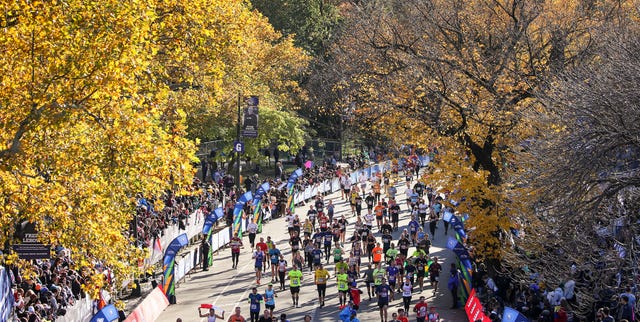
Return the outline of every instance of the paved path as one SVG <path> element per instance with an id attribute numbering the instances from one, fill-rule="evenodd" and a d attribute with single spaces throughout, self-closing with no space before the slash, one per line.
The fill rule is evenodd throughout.
<path id="1" fill-rule="evenodd" d="M 167 307 L 157 321 L 172 322 L 181 317 L 183 321 L 207 321 L 198 317 L 197 308 L 204 303 L 210 303 L 225 310 L 225 321 L 236 306 L 240 306 L 244 317 L 249 321 L 249 305 L 247 299 L 252 287 L 256 286 L 254 268 L 248 237 L 242 239 L 245 247 L 241 252 L 238 268 L 232 270 L 230 249 L 224 249 L 214 255 L 213 267 L 206 271 L 198 270 L 185 278 L 176 288 L 177 304 Z M 304 277 L 299 300 L 300 308 L 293 308 L 287 280 L 287 290 L 277 292 L 275 316 L 285 313 L 291 322 L 302 321 L 305 314 L 311 314 L 313 321 L 339 321 L 339 313 L 334 264 L 324 266 L 331 273 L 331 279 L 327 286 L 326 307 L 319 308 L 317 301 L 317 296 L 312 273 L 307 270 L 303 271 Z M 467 322 L 463 309 L 450 310 L 451 296 L 446 286 L 446 277 L 450 264 L 455 258 L 455 254 L 445 247 L 447 238 L 440 221 L 431 250 L 431 256 L 437 256 L 443 268 L 442 279 L 438 292 L 434 295 L 426 277 L 424 293 L 420 294 L 418 290 L 414 292 L 411 307 L 416 303 L 420 295 L 425 295 L 428 305 L 436 307 L 443 321 Z M 279 217 L 265 225 L 263 233 L 256 238 L 271 236 L 291 266 L 291 256 L 285 219 Z M 363 301 L 357 317 L 362 321 L 381 321 L 375 301 L 368 301 L 367 291 L 363 281 L 358 280 L 358 286 L 363 292 Z M 335 216 L 339 217 L 344 213 L 348 220 L 347 240 L 353 233 L 355 219 L 352 215 L 346 200 L 341 200 L 340 192 L 325 196 L 325 206 L 330 198 L 335 205 Z M 401 180 L 397 187 L 397 199 L 400 203 L 402 211 L 400 215 L 400 230 L 408 223 L 409 219 L 404 193 L 405 185 Z M 389 308 L 389 321 L 392 313 L 402 306 L 402 297 L 396 294 L 395 301 L 391 302 Z M 258 286 L 258 292 L 262 294 L 271 278 L 270 272 L 262 278 L 262 285 Z M 309 205 L 296 208 L 296 213 L 304 221 Z M 396 230 L 393 234 L 395 244 L 400 232 Z M 415 315 L 412 311 L 409 316 L 409 321 L 415 321 Z M 367 259 L 365 254 L 361 271 L 366 267 Z M 351 248 L 345 244 L 345 254 Z M 380 233 L 374 233 L 380 242 Z M 414 248 L 410 248 L 409 255 L 413 252 Z M 280 288 L 275 282 L 274 289 Z M 454 235 L 450 229 L 449 234 Z"/>

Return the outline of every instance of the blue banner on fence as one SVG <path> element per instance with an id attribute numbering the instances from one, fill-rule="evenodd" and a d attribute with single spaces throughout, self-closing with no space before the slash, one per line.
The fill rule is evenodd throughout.
<path id="1" fill-rule="evenodd" d="M 110 322 L 117 321 L 119 320 L 119 316 L 117 308 L 112 304 L 110 304 L 101 309 L 96 315 L 91 318 L 90 322 Z"/>
<path id="2" fill-rule="evenodd" d="M 505 307 L 503 315 L 502 322 L 529 322 L 529 320 L 523 315 L 518 311 L 514 309 L 509 307 Z"/>
<path id="3" fill-rule="evenodd" d="M 254 206 L 258 206 L 259 202 L 261 201 L 262 197 L 270 188 L 270 184 L 267 182 L 265 182 L 257 189 L 255 195 L 254 194 L 253 204 Z"/>
<path id="4" fill-rule="evenodd" d="M 163 277 L 163 283 L 162 287 L 163 291 L 168 298 L 170 303 L 175 302 L 171 299 L 175 296 L 175 286 L 174 275 L 175 257 L 177 253 L 180 249 L 188 244 L 188 238 L 185 232 L 177 237 L 170 243 L 165 252 L 163 263 L 163 268 L 164 272 Z"/>
<path id="5" fill-rule="evenodd" d="M 209 213 L 205 219 L 202 231 L 202 234 L 207 235 L 208 235 L 213 225 L 219 219 L 223 217 L 223 209 L 220 207 Z"/>

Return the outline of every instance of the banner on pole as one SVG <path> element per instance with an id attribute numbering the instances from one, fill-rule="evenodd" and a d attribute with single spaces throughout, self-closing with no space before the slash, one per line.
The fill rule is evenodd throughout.
<path id="1" fill-rule="evenodd" d="M 244 116 L 242 130 L 242 137 L 257 138 L 258 136 L 258 108 L 259 100 L 258 96 L 251 96 L 245 100 L 246 106 L 244 109 Z"/>

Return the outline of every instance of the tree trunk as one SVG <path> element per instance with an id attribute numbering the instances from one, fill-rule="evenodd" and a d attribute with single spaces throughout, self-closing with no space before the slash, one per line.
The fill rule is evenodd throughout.
<path id="1" fill-rule="evenodd" d="M 474 172 L 483 169 L 489 172 L 488 183 L 490 185 L 500 185 L 502 181 L 499 168 L 491 156 L 495 148 L 493 136 L 489 135 L 485 138 L 483 147 L 472 140 L 468 134 L 464 134 L 464 143 L 470 150 L 475 159 L 473 166 Z"/>

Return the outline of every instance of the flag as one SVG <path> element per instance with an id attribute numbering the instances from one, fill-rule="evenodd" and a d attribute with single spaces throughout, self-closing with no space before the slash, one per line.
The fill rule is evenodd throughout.
<path id="1" fill-rule="evenodd" d="M 503 315 L 502 322 L 529 322 L 529 320 L 523 315 L 518 311 L 514 309 L 509 307 L 505 307 Z"/>
<path id="2" fill-rule="evenodd" d="M 153 254 L 162 253 L 163 249 L 159 238 L 155 238 L 153 244 Z"/>

